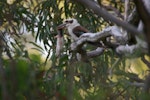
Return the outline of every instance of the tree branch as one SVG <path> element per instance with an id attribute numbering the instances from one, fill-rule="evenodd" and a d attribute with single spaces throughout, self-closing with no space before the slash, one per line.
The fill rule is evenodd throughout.
<path id="1" fill-rule="evenodd" d="M 101 17 L 107 21 L 110 21 L 115 23 L 123 28 L 129 32 L 134 35 L 138 35 L 139 37 L 144 38 L 144 36 L 142 34 L 143 32 L 138 31 L 135 27 L 131 25 L 126 22 L 120 20 L 115 17 L 107 12 L 107 11 L 101 8 L 98 4 L 93 1 L 89 0 L 75 0 L 73 1 L 77 1 L 77 2 L 82 4 L 88 8 L 89 9 L 93 10 L 95 14 L 96 14 Z"/>
<path id="2" fill-rule="evenodd" d="M 90 58 L 96 57 L 100 55 L 104 52 L 104 48 L 102 48 L 98 47 L 98 48 L 92 51 L 87 52 L 87 57 Z"/>
<path id="3" fill-rule="evenodd" d="M 147 66 L 150 70 L 150 62 L 148 60 L 147 61 L 143 55 L 141 58 L 141 59 Z"/>
<path id="4" fill-rule="evenodd" d="M 95 44 L 94 43 L 102 41 L 104 44 L 105 45 L 101 47 L 104 47 L 111 48 L 116 51 L 119 55 L 123 55 L 127 57 L 135 57 L 139 56 L 144 53 L 147 53 L 147 46 L 144 41 L 143 41 L 138 38 L 138 43 L 133 45 L 128 45 L 127 43 L 128 39 L 127 34 L 124 34 L 123 31 L 120 31 L 119 27 L 115 26 L 110 26 L 112 27 L 108 27 L 103 30 L 103 31 L 95 33 L 85 33 L 79 37 L 79 39 L 71 44 L 71 50 L 75 51 L 81 54 L 83 53 L 81 48 L 82 48 L 85 43 L 93 42 L 91 43 Z M 103 50 L 98 51 L 94 50 L 88 53 L 85 53 L 86 52 L 85 50 L 84 55 L 86 54 L 86 57 L 94 57 L 101 54 L 103 52 L 104 48 L 103 49 Z M 111 37 L 113 37 L 114 40 L 113 41 L 111 40 L 107 40 Z M 96 52 L 98 53 L 96 56 Z M 104 41 L 105 40 L 107 41 Z"/>
<path id="5" fill-rule="evenodd" d="M 112 27 L 105 28 L 103 31 L 95 33 L 85 33 L 79 37 L 79 39 L 71 44 L 71 50 L 76 51 L 78 51 L 83 45 L 84 44 L 88 42 L 94 42 L 92 43 L 96 42 L 99 42 L 105 38 L 108 37 L 113 36 L 116 40 L 116 45 L 120 45 L 121 44 L 125 42 L 123 41 L 127 41 L 126 40 L 125 36 L 126 37 L 120 30 L 117 26 L 110 26 Z M 107 42 L 109 42 L 108 40 Z"/>
<path id="6" fill-rule="evenodd" d="M 150 9 L 146 9 L 150 7 L 147 7 L 147 3 L 145 6 L 144 4 L 144 0 L 135 0 L 134 1 L 137 8 L 138 13 L 141 19 L 144 24 L 144 29 L 146 38 L 148 43 L 149 49 L 149 54 L 150 52 L 150 27 L 149 29 L 150 23 L 150 13 L 147 11 Z M 150 6 L 149 4 L 148 6 Z M 148 0 L 145 0 L 146 1 Z"/>
<path id="7" fill-rule="evenodd" d="M 125 10 L 124 21 L 126 21 L 128 17 L 129 13 L 129 0 L 125 0 Z"/>
<path id="8" fill-rule="evenodd" d="M 144 87 L 146 85 L 144 83 L 132 82 L 134 83 L 129 83 L 130 85 L 138 87 Z"/>
<path id="9" fill-rule="evenodd" d="M 101 31 L 103 32 L 93 33 L 86 33 L 82 35 L 81 36 L 79 39 L 71 44 L 71 50 L 76 51 L 78 51 L 83 45 L 84 44 L 88 41 L 91 42 L 96 42 L 101 40 L 99 39 L 103 39 L 101 38 L 106 37 L 110 35 L 109 31 Z"/>

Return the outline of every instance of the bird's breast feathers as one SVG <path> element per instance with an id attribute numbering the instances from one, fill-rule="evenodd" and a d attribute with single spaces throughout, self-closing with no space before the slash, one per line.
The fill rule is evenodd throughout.
<path id="1" fill-rule="evenodd" d="M 68 29 L 68 32 L 69 34 L 73 40 L 77 40 L 79 38 L 74 34 L 72 29 Z"/>

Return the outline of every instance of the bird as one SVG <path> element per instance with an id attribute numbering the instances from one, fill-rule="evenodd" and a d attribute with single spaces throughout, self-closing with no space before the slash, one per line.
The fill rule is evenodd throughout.
<path id="1" fill-rule="evenodd" d="M 89 35 L 90 33 L 90 37 L 92 35 L 90 31 L 81 25 L 80 24 L 77 20 L 78 19 L 72 18 L 67 18 L 69 19 L 65 19 L 62 24 L 61 24 L 56 28 L 60 30 L 61 30 L 65 28 L 67 28 L 68 32 L 70 36 L 73 41 L 77 41 L 79 38 L 80 37 L 85 35 Z M 86 42 L 89 44 L 95 46 L 102 47 L 103 45 L 103 44 L 97 41 L 98 42 Z"/>
<path id="2" fill-rule="evenodd" d="M 80 23 L 77 23 L 79 22 L 75 19 L 73 18 L 69 18 L 65 20 L 64 20 L 62 24 L 57 27 L 60 29 L 67 28 L 69 34 L 74 41 L 78 40 L 78 39 L 82 34 L 90 32 L 89 30 L 80 25 Z"/>
<path id="3" fill-rule="evenodd" d="M 57 41 L 56 54 L 56 56 L 60 56 L 60 52 L 61 52 L 63 46 L 60 46 L 63 44 L 59 41 L 62 41 L 63 34 L 62 30 L 65 29 L 69 30 L 68 31 L 69 36 L 70 35 L 72 42 L 77 42 L 75 41 L 81 40 L 79 39 L 83 37 L 81 36 L 86 37 L 87 35 L 89 36 L 93 36 L 92 32 L 89 31 L 89 30 L 82 26 L 80 24 L 77 20 L 78 19 L 71 18 L 69 18 L 65 20 L 62 22 L 63 23 L 57 26 L 58 34 L 59 37 L 57 39 L 58 43 Z M 84 49 L 84 48 L 88 46 L 86 45 L 84 45 L 82 49 L 81 47 L 80 50 L 78 51 L 80 51 L 77 56 L 77 60 L 79 57 L 79 61 L 82 60 L 87 62 L 88 61 L 85 53 L 86 53 Z M 86 42 L 92 46 L 94 46 L 94 48 L 97 47 L 95 48 L 99 47 L 101 47 L 104 45 L 99 41 L 92 42 L 88 41 Z"/>

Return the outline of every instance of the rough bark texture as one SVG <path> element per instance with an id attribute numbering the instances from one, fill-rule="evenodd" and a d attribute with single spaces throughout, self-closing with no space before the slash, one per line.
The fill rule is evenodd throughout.
<path id="1" fill-rule="evenodd" d="M 145 0 L 144 2 L 144 0 L 134 0 L 134 2 L 135 2 L 138 13 L 141 19 L 144 24 L 144 30 L 146 38 L 149 48 L 149 54 L 150 52 L 150 27 L 149 29 L 150 23 L 150 13 L 147 11 L 150 9 L 146 9 L 150 7 L 150 5 L 144 5 Z"/>

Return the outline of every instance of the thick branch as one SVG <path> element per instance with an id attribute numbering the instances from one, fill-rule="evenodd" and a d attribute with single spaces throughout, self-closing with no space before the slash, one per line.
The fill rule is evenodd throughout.
<path id="1" fill-rule="evenodd" d="M 93 58 L 99 56 L 104 52 L 104 48 L 100 47 L 97 48 L 97 49 L 90 51 L 86 52 L 85 50 L 81 49 L 77 51 L 79 53 L 76 54 L 78 61 L 83 61 L 88 62 L 88 59 Z"/>
<path id="2" fill-rule="evenodd" d="M 120 54 L 129 55 L 133 54 L 133 52 L 139 47 L 136 45 L 130 45 L 132 46 L 126 45 L 121 45 L 116 48 L 116 52 Z"/>
<path id="3" fill-rule="evenodd" d="M 95 50 L 87 52 L 87 57 L 90 58 L 96 57 L 100 55 L 104 52 L 104 48 L 101 48 L 99 47 Z"/>
<path id="4" fill-rule="evenodd" d="M 83 45 L 84 44 L 87 42 L 94 42 L 92 43 L 96 42 L 99 42 L 105 38 L 108 37 L 112 36 L 114 37 L 116 41 L 116 45 L 120 45 L 120 44 L 125 42 L 123 41 L 127 41 L 126 35 L 125 35 L 121 32 L 117 26 L 111 26 L 113 27 L 109 27 L 100 32 L 94 33 L 86 33 L 80 36 L 79 39 L 71 44 L 71 49 L 74 51 L 78 51 Z"/>
<path id="5" fill-rule="evenodd" d="M 142 19 L 142 21 L 144 24 L 145 35 L 149 46 L 149 54 L 150 52 L 150 27 L 149 29 L 150 23 L 150 13 L 147 11 L 150 10 L 146 8 L 150 8 L 148 6 L 150 6 L 149 4 L 147 7 L 147 4 L 144 5 L 144 2 L 148 1 L 149 2 L 148 0 L 143 1 L 145 0 L 134 0 L 135 3 L 137 8 L 138 14 L 139 14 L 141 19 Z"/>
<path id="6" fill-rule="evenodd" d="M 144 53 L 147 53 L 147 44 L 139 38 L 136 40 L 138 40 L 137 44 L 131 45 L 126 44 L 127 39 L 128 41 L 127 34 L 123 34 L 122 30 L 121 32 L 119 28 L 120 27 L 114 26 L 110 27 L 109 27 L 100 32 L 94 33 L 86 33 L 80 36 L 79 39 L 71 44 L 71 50 L 75 51 L 81 54 L 80 52 L 83 51 L 80 49 L 84 46 L 82 45 L 86 43 L 92 42 L 93 44 L 97 42 L 103 41 L 104 45 L 105 47 L 110 48 L 111 48 L 116 51 L 119 55 L 123 55 L 127 57 L 135 57 L 139 56 Z M 89 57 L 94 57 L 96 55 L 95 52 L 96 51 L 91 51 L 91 53 L 89 53 Z M 111 37 L 109 36 L 113 36 L 114 40 L 113 41 L 109 40 L 107 40 Z M 104 38 L 106 39 L 105 42 L 103 40 Z M 88 58 L 87 52 L 86 55 Z"/>
<path id="7" fill-rule="evenodd" d="M 120 20 L 115 17 L 107 12 L 107 11 L 101 8 L 97 3 L 90 0 L 75 0 L 73 1 L 77 1 L 77 2 L 82 4 L 88 8 L 93 10 L 94 12 L 95 13 L 99 16 L 108 21 L 109 21 L 113 22 L 122 27 L 129 32 L 131 32 L 131 34 L 137 35 L 141 37 L 143 37 L 142 33 L 141 35 L 142 32 L 138 31 L 135 27 L 131 25 L 126 22 Z"/>
<path id="8" fill-rule="evenodd" d="M 109 36 L 111 34 L 108 32 L 103 31 L 105 32 L 94 33 L 96 34 L 92 33 L 86 33 L 80 37 L 78 41 L 72 43 L 71 45 L 71 49 L 74 51 L 78 51 L 78 49 L 80 49 L 83 45 L 84 44 L 88 41 L 91 42 L 96 42 L 100 40 L 101 38 Z"/>

